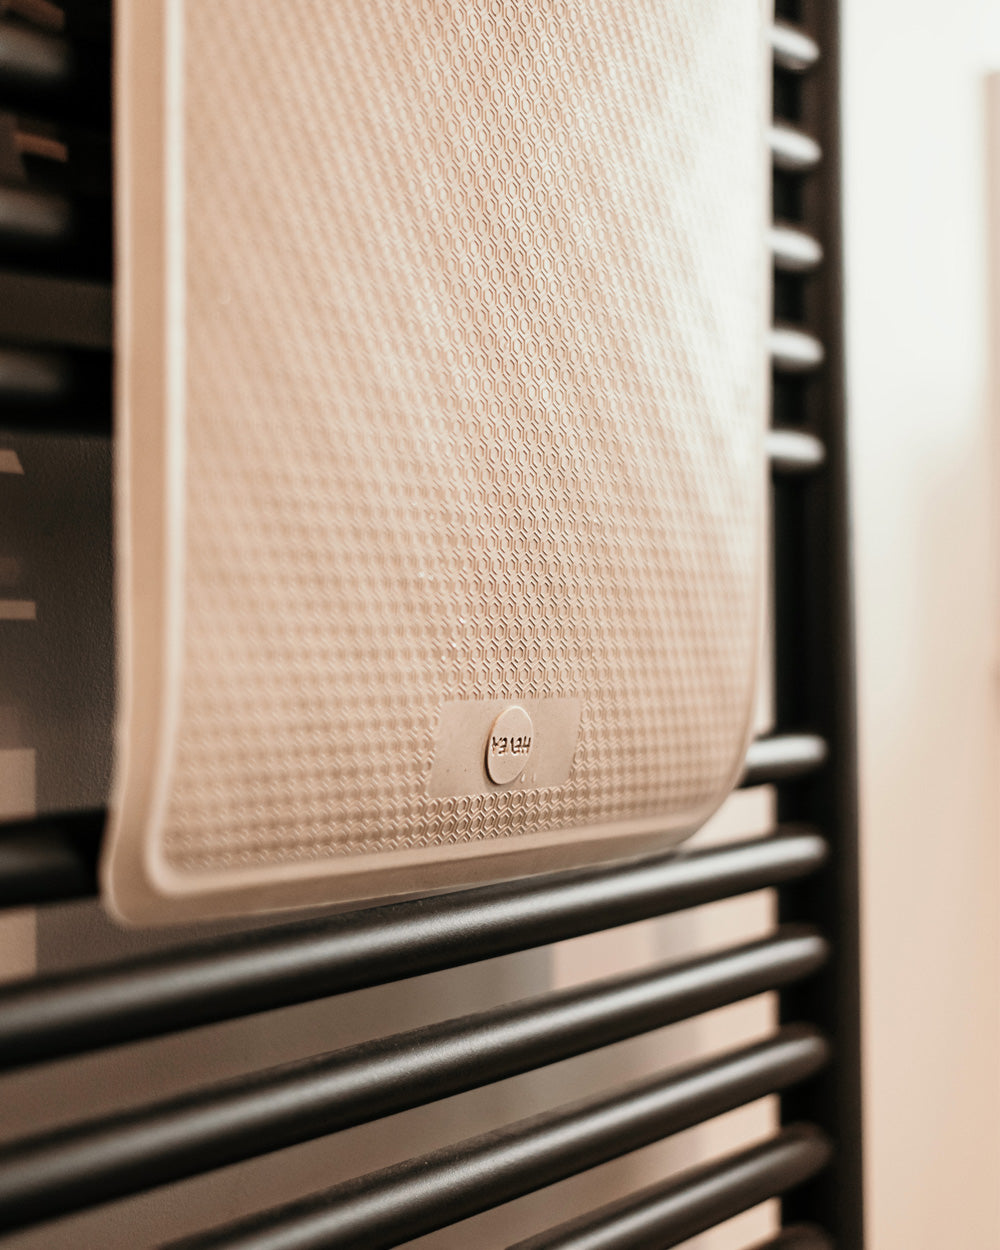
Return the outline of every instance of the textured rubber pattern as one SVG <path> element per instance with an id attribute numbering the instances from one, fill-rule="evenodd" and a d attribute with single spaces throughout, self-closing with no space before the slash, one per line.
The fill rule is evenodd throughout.
<path id="1" fill-rule="evenodd" d="M 760 618 L 767 296 L 764 24 L 758 0 L 517 0 L 284 0 L 119 0 L 119 147 L 119 551 L 123 689 L 114 834 L 105 874 L 117 910 L 139 922 L 405 891 L 616 854 L 685 835 L 712 811 L 737 778 L 750 722 Z M 577 700 L 570 774 L 560 785 L 533 784 L 530 766 L 513 784 L 428 794 L 445 704 Z M 486 738 L 466 746 L 482 762 Z"/>

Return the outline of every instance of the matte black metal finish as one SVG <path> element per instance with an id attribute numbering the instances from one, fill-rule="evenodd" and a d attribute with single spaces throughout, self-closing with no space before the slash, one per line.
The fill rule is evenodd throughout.
<path id="1" fill-rule="evenodd" d="M 790 72 L 803 73 L 812 68 L 819 61 L 820 51 L 818 45 L 812 37 L 798 27 L 782 22 L 775 22 L 772 28 L 770 40 L 775 65 Z"/>
<path id="2" fill-rule="evenodd" d="M 804 1126 L 789 1128 L 768 1142 L 683 1174 L 665 1184 L 653 1186 L 543 1234 L 518 1243 L 509 1250 L 665 1250 L 799 1184 L 826 1166 L 831 1151 L 827 1139 L 816 1129 Z"/>
<path id="3" fill-rule="evenodd" d="M 821 167 L 803 181 L 802 224 L 822 242 L 825 260 L 817 274 L 803 279 L 807 295 L 804 326 L 825 343 L 826 361 L 821 382 L 800 390 L 798 410 L 789 419 L 823 439 L 827 452 L 826 468 L 805 487 L 775 483 L 775 591 L 776 715 L 780 724 L 820 727 L 830 747 L 827 767 L 777 790 L 780 818 L 819 821 L 831 840 L 831 858 L 814 883 L 782 889 L 778 905 L 783 918 L 820 924 L 833 945 L 834 956 L 809 987 L 793 987 L 780 997 L 783 1018 L 815 1020 L 832 1039 L 837 1060 L 811 1090 L 782 1099 L 783 1118 L 820 1124 L 835 1143 L 832 1165 L 784 1202 L 785 1222 L 820 1223 L 840 1250 L 859 1250 L 864 1244 L 861 1085 L 860 963 L 854 649 L 848 463 L 845 410 L 839 168 L 840 140 L 837 102 L 842 78 L 839 56 L 839 5 L 818 0 L 801 0 L 801 22 L 815 37 L 824 54 L 812 73 L 802 80 L 801 125 L 817 136 L 826 157 Z"/>
<path id="4" fill-rule="evenodd" d="M 16 907 L 88 896 L 96 889 L 94 865 L 103 825 L 103 814 L 84 813 L 51 821 L 45 819 L 0 826 L 0 907 Z"/>
<path id="5" fill-rule="evenodd" d="M 819 241 L 801 228 L 784 223 L 776 223 L 769 232 L 769 242 L 773 262 L 776 269 L 784 273 L 806 273 L 816 270 L 822 262 L 823 250 Z"/>
<path id="6" fill-rule="evenodd" d="M 821 341 L 812 334 L 792 326 L 777 326 L 771 330 L 769 337 L 769 345 L 772 364 L 776 371 L 788 374 L 801 374 L 815 372 L 823 364 L 825 357 L 825 350 Z"/>
<path id="7" fill-rule="evenodd" d="M 112 293 L 109 283 L 87 282 L 42 275 L 0 272 L 0 341 L 110 350 L 112 343 Z"/>
<path id="8" fill-rule="evenodd" d="M 73 208 L 68 198 L 55 193 L 20 186 L 0 185 L 0 248 L 6 251 L 41 253 L 64 247 L 73 241 L 76 229 L 76 223 Z"/>
<path id="9" fill-rule="evenodd" d="M 825 859 L 825 842 L 813 832 L 799 829 L 768 838 L 700 851 L 684 851 L 661 857 L 532 878 L 222 938 L 97 969 L 0 987 L 0 1067 L 95 1049 L 462 965 L 756 890 L 817 870 Z"/>
<path id="10" fill-rule="evenodd" d="M 773 429 L 767 433 L 766 442 L 772 473 L 776 475 L 799 476 L 813 473 L 823 466 L 825 458 L 825 449 L 821 441 L 812 434 L 796 430 Z"/>
<path id="11" fill-rule="evenodd" d="M 772 126 L 769 132 L 769 142 L 773 164 L 775 168 L 785 172 L 799 174 L 810 172 L 818 166 L 822 159 L 822 150 L 819 144 L 811 135 L 785 123 L 779 122 Z"/>
<path id="12" fill-rule="evenodd" d="M 71 363 L 61 354 L 0 346 L 0 405 L 51 405 L 68 399 L 72 384 Z"/>
<path id="13" fill-rule="evenodd" d="M 0 429 L 42 434 L 63 432 L 103 435 L 110 434 L 111 410 L 111 357 L 104 351 L 39 351 L 22 347 L 0 346 Z"/>
<path id="14" fill-rule="evenodd" d="M 827 759 L 828 751 L 826 743 L 819 735 L 802 733 L 798 734 L 780 734 L 757 739 L 748 750 L 745 768 L 740 784 L 744 788 L 781 781 L 811 774 L 822 768 Z"/>
<path id="15" fill-rule="evenodd" d="M 599 1098 L 583 1101 L 362 1177 L 254 1217 L 175 1244 L 171 1250 L 347 1250 L 375 1250 L 400 1244 L 615 1158 L 812 1075 L 827 1061 L 827 1048 L 820 1035 L 809 1029 L 790 1027 L 771 1040 L 653 1080 L 639 1081 Z"/>
<path id="16" fill-rule="evenodd" d="M 68 41 L 59 35 L 34 29 L 20 22 L 0 19 L 0 100 L 5 104 L 30 104 L 59 97 L 68 89 L 72 80 L 74 61 L 73 51 Z"/>
<path id="17" fill-rule="evenodd" d="M 596 983 L 412 1031 L 255 1074 L 148 1107 L 14 1143 L 0 1149 L 0 1230 L 15 1228 L 344 1129 L 553 1063 L 775 988 L 815 971 L 827 956 L 826 943 L 815 933 L 791 931 L 723 953 Z"/>

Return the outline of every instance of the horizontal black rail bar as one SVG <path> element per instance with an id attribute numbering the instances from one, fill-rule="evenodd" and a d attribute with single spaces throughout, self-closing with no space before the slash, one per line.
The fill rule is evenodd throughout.
<path id="1" fill-rule="evenodd" d="M 90 896 L 96 893 L 96 853 L 98 841 L 89 835 L 81 841 L 77 833 L 82 829 L 89 831 L 105 823 L 106 815 L 102 810 L 45 819 L 0 823 L 0 907 L 23 906 Z M 757 739 L 748 749 L 744 774 L 739 784 L 744 788 L 795 777 L 818 769 L 826 760 L 826 744 L 815 735 L 779 734 Z M 48 877 L 47 870 L 57 859 L 61 866 L 59 874 Z M 7 416 L 0 406 L 0 429 Z M 2 1044 L 0 1040 L 0 1066 L 3 1062 Z"/>
<path id="2" fill-rule="evenodd" d="M 106 350 L 112 347 L 112 292 L 110 284 L 67 279 L 51 276 L 0 271 L 0 341 Z"/>
<path id="3" fill-rule="evenodd" d="M 754 1247 L 753 1250 L 834 1250 L 833 1242 L 825 1232 L 818 1228 L 806 1225 L 798 1225 L 784 1230 L 776 1236 Z"/>
<path id="4" fill-rule="evenodd" d="M 82 394 L 78 402 L 69 401 L 47 408 L 24 405 L 6 407 L 0 401 L 0 431 L 52 437 L 68 435 L 108 439 L 112 431 L 111 398 L 102 401 L 98 396 Z M 96 884 L 86 892 L 91 895 L 96 892 Z M 100 394 L 110 389 L 102 386 Z M 39 902 L 48 901 L 40 897 Z"/>
<path id="5" fill-rule="evenodd" d="M 0 102 L 20 104 L 47 101 L 65 94 L 73 83 L 75 60 L 73 50 L 68 40 L 60 34 L 35 29 L 25 23 L 0 18 Z"/>
<path id="6" fill-rule="evenodd" d="M 44 818 L 0 825 L 0 908 L 34 905 L 40 902 L 54 902 L 93 895 L 96 889 L 96 865 L 97 852 L 104 825 L 103 812 L 95 812 L 49 819 Z"/>
<path id="7" fill-rule="evenodd" d="M 825 941 L 813 932 L 789 929 L 774 937 L 710 956 L 551 994 L 355 1046 L 216 1085 L 146 1107 L 10 1143 L 0 1150 L 0 1231 L 13 1229 L 277 1150 L 501 1080 L 650 1031 L 803 978 L 820 967 L 828 954 Z"/>
<path id="8" fill-rule="evenodd" d="M 509 1250 L 650 1250 L 666 1250 L 806 1181 L 825 1167 L 831 1155 L 830 1144 L 820 1131 L 810 1126 L 792 1126 L 768 1141 L 687 1172 L 534 1237 L 519 1242 Z"/>
<path id="9" fill-rule="evenodd" d="M 784 273 L 804 274 L 814 271 L 822 264 L 823 256 L 822 246 L 818 240 L 800 227 L 776 221 L 769 232 L 769 243 L 774 268 Z"/>
<path id="10" fill-rule="evenodd" d="M 6 409 L 0 404 L 0 432 L 56 437 L 61 436 L 75 436 L 105 439 L 111 436 L 112 424 L 110 400 L 104 404 L 96 402 L 88 397 L 83 399 L 78 407 L 68 403 L 44 412 L 29 408 Z M 83 896 L 96 894 L 96 884 L 92 883 Z M 41 903 L 48 901 L 44 896 L 35 901 Z"/>
<path id="11" fill-rule="evenodd" d="M 345 1248 L 375 1250 L 400 1244 L 552 1184 L 813 1076 L 829 1058 L 827 1044 L 815 1030 L 792 1026 L 765 1042 L 650 1080 L 636 1082 L 602 1096 L 575 1103 L 336 1186 L 303 1199 L 174 1244 L 173 1250 L 335 1250 Z"/>
<path id="12" fill-rule="evenodd" d="M 825 351 L 822 343 L 812 334 L 791 326 L 775 326 L 769 333 L 769 349 L 773 368 L 779 373 L 790 374 L 806 374 L 814 372 L 820 368 L 825 358 Z"/>
<path id="13" fill-rule="evenodd" d="M 24 248 L 33 253 L 65 247 L 74 240 L 77 228 L 77 220 L 72 203 L 68 198 L 57 193 L 18 186 L 0 185 L 0 248 L 18 253 Z"/>
<path id="14" fill-rule="evenodd" d="M 0 0 L 0 11 L 5 17 L 15 17 L 29 23 L 32 28 L 58 34 L 63 33 L 67 26 L 66 5 L 72 3 L 75 15 L 80 0 Z M 111 0 L 82 0 L 87 9 L 94 9 L 98 3 L 107 5 Z"/>
<path id="15" fill-rule="evenodd" d="M 53 121 L 68 121 L 104 131 L 110 124 L 111 94 L 111 29 L 109 17 L 98 12 L 98 6 L 91 3 L 64 5 L 45 0 L 10 0 L 0 7 L 0 107 Z"/>
<path id="16" fill-rule="evenodd" d="M 828 756 L 828 749 L 825 740 L 818 735 L 802 733 L 777 735 L 755 739 L 747 753 L 745 769 L 739 785 L 743 788 L 788 780 L 814 773 L 825 764 Z"/>
<path id="17" fill-rule="evenodd" d="M 112 398 L 112 368 L 110 355 L 104 351 L 62 349 L 58 351 L 0 344 L 0 428 L 24 430 L 34 433 L 72 432 L 110 435 Z"/>
<path id="18" fill-rule="evenodd" d="M 766 447 L 772 473 L 778 476 L 804 476 L 815 472 L 822 467 L 825 461 L 825 446 L 816 436 L 803 431 L 783 429 L 771 429 L 766 436 Z"/>
<path id="19" fill-rule="evenodd" d="M 806 72 L 816 64 L 820 55 L 818 44 L 811 36 L 799 27 L 783 22 L 775 22 L 771 29 L 770 37 L 773 59 L 776 66 L 789 72 L 800 73 Z"/>
<path id="20" fill-rule="evenodd" d="M 705 850 L 676 852 L 650 859 L 541 876 L 204 941 L 186 948 L 144 956 L 110 966 L 11 984 L 0 989 L 0 1066 L 12 1066 L 101 1048 L 455 967 L 680 910 L 804 877 L 822 867 L 828 850 L 822 837 L 807 829 L 790 829 L 776 836 Z"/>
<path id="21" fill-rule="evenodd" d="M 785 123 L 778 122 L 771 126 L 768 135 L 773 167 L 785 173 L 803 174 L 813 171 L 822 161 L 822 150 L 816 140 L 810 135 Z"/>
<path id="22" fill-rule="evenodd" d="M 31 407 L 49 405 L 67 401 L 72 391 L 72 365 L 64 353 L 0 346 L 0 411 L 9 404 L 27 405 Z"/>

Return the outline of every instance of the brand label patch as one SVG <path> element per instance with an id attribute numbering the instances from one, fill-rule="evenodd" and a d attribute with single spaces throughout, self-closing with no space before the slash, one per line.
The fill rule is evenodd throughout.
<path id="1" fill-rule="evenodd" d="M 436 736 L 434 760 L 428 781 L 429 798 L 494 793 L 500 788 L 514 790 L 559 786 L 569 780 L 580 726 L 581 700 L 574 698 L 519 699 L 516 695 L 508 699 L 456 701 L 443 704 Z"/>

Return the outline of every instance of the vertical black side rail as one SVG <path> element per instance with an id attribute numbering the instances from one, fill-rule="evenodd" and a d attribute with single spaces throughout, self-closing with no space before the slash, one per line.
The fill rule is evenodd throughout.
<path id="1" fill-rule="evenodd" d="M 803 280 L 804 327 L 824 341 L 827 361 L 817 376 L 785 394 L 780 416 L 823 439 L 828 453 L 824 470 L 809 479 L 780 481 L 775 487 L 775 568 L 776 713 L 779 729 L 802 728 L 824 734 L 831 748 L 828 763 L 819 773 L 778 787 L 778 819 L 813 821 L 828 835 L 833 850 L 827 867 L 814 877 L 783 889 L 778 897 L 781 920 L 817 923 L 832 941 L 833 957 L 821 975 L 780 995 L 782 1020 L 808 1019 L 819 1025 L 833 1042 L 834 1062 L 819 1079 L 782 1097 L 783 1122 L 809 1121 L 821 1125 L 834 1139 L 832 1166 L 783 1201 L 785 1223 L 804 1220 L 824 1225 L 842 1250 L 862 1250 L 863 1238 L 860 968 L 857 756 L 851 541 L 845 402 L 841 236 L 839 7 L 834 0 L 786 0 L 778 8 L 812 34 L 821 49 L 821 62 L 801 83 L 801 126 L 821 142 L 823 165 L 802 183 L 802 222 L 823 244 L 825 260 L 820 272 Z"/>

